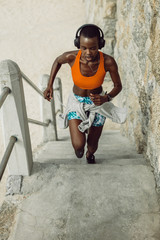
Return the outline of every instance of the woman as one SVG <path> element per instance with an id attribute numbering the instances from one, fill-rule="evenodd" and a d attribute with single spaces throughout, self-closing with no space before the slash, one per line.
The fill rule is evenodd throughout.
<path id="1" fill-rule="evenodd" d="M 52 98 L 53 92 L 53 83 L 56 75 L 62 64 L 68 63 L 71 67 L 73 82 L 74 82 L 73 91 L 70 95 L 66 111 L 63 117 L 69 126 L 72 143 L 77 157 L 80 158 L 84 155 L 84 149 L 86 142 L 86 137 L 85 133 L 88 132 L 87 141 L 87 147 L 86 158 L 88 163 L 92 164 L 96 163 L 94 154 L 98 147 L 98 142 L 101 135 L 106 116 L 111 113 L 113 115 L 110 110 L 114 109 L 114 105 L 112 103 L 108 104 L 121 90 L 122 86 L 116 62 L 112 57 L 99 51 L 105 44 L 105 42 L 102 30 L 98 26 L 91 24 L 85 24 L 78 29 L 76 35 L 74 42 L 75 46 L 81 50 L 66 52 L 56 58 L 53 64 L 47 88 L 44 92 L 44 96 L 49 102 Z M 102 86 L 106 72 L 110 73 L 114 86 L 109 94 L 103 92 Z M 122 109 L 123 120 L 116 121 L 120 123 L 124 122 L 125 116 L 124 110 Z M 105 110 L 106 106 L 109 110 Z"/>

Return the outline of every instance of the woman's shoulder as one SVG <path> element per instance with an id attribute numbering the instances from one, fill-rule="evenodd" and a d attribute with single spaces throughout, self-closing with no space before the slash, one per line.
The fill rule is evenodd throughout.
<path id="1" fill-rule="evenodd" d="M 72 66 L 74 62 L 79 51 L 80 50 L 76 50 L 72 51 L 69 51 L 64 53 L 64 54 L 66 58 L 68 63 Z"/>
<path id="2" fill-rule="evenodd" d="M 63 53 L 63 54 L 67 60 L 68 63 L 71 64 L 74 62 L 79 51 L 80 50 L 72 50 L 74 51 L 70 51 Z"/>
<path id="3" fill-rule="evenodd" d="M 103 53 L 104 61 L 105 68 L 108 69 L 112 66 L 113 66 L 117 65 L 115 59 L 111 56 L 107 54 Z"/>
<path id="4" fill-rule="evenodd" d="M 77 55 L 79 51 L 78 50 L 74 50 L 72 51 L 68 51 L 62 54 L 64 55 L 69 59 L 75 58 Z"/>
<path id="5" fill-rule="evenodd" d="M 78 50 L 73 50 L 75 51 L 69 51 L 65 52 L 62 54 L 57 58 L 59 63 L 61 64 L 66 63 L 70 64 L 71 63 L 74 61 L 78 53 Z"/>

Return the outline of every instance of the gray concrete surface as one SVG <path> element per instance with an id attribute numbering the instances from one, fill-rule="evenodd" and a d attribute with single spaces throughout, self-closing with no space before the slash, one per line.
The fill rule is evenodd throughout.
<path id="1" fill-rule="evenodd" d="M 30 177 L 24 177 L 21 190 L 21 201 L 18 201 L 16 215 L 13 227 L 10 235 L 9 240 L 107 240 L 160 240 L 160 215 L 158 199 L 158 195 L 156 194 L 154 177 L 151 168 L 142 155 L 137 154 L 131 143 L 117 131 L 105 131 L 102 136 L 96 156 L 97 165 L 87 165 L 84 156 L 81 160 L 76 158 L 69 139 L 67 131 L 64 131 L 64 136 L 61 132 L 61 140 L 57 142 L 51 142 L 47 143 L 36 157 L 32 174 Z"/>

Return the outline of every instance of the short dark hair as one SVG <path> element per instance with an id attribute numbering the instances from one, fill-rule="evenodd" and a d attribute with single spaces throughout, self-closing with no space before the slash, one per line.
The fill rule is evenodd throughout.
<path id="1" fill-rule="evenodd" d="M 80 32 L 80 36 L 83 36 L 89 38 L 98 37 L 96 38 L 100 39 L 100 33 L 97 27 L 95 26 L 86 26 L 82 28 Z"/>

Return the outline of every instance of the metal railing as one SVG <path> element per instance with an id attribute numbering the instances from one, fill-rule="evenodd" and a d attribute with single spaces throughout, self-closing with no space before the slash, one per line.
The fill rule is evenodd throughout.
<path id="1" fill-rule="evenodd" d="M 11 135 L 10 140 L 7 147 L 1 162 L 0 165 L 0 182 L 2 178 L 4 172 L 10 156 L 13 149 L 14 145 L 17 140 L 18 139 L 14 136 L 12 136 Z"/>
<path id="2" fill-rule="evenodd" d="M 3 105 L 3 120 L 4 136 L 6 141 L 10 138 L 9 144 L 8 144 L 0 165 L 0 181 L 7 165 L 7 162 L 10 166 L 10 171 L 11 175 L 30 175 L 33 163 L 30 137 L 28 123 L 31 123 L 43 126 L 43 129 L 49 129 L 47 133 L 45 130 L 45 134 L 44 141 L 54 140 L 58 140 L 57 131 L 56 118 L 57 112 L 63 112 L 62 101 L 62 88 L 61 81 L 58 77 L 55 82 L 53 90 L 53 99 L 49 105 L 48 101 L 44 100 L 43 93 L 25 74 L 21 71 L 16 63 L 10 60 L 5 60 L 0 63 L 0 83 L 1 87 L 0 104 L 0 109 Z M 35 120 L 27 117 L 25 101 L 23 87 L 22 78 L 39 94 L 43 97 L 41 106 L 43 114 L 43 121 Z M 43 75 L 43 91 L 46 87 L 49 79 L 49 75 Z M 55 109 L 55 91 L 58 97 L 61 102 L 58 106 L 58 109 Z M 8 99 L 9 103 L 3 104 L 10 93 L 12 96 Z M 44 116 L 48 115 L 48 107 L 50 104 L 50 114 L 48 119 Z M 11 154 L 12 150 L 15 153 Z M 7 160 L 12 159 L 9 161 Z"/>
<path id="3" fill-rule="evenodd" d="M 11 136 L 10 141 L 5 152 L 0 165 L 0 181 L 2 177 L 5 169 L 8 162 L 9 157 L 13 148 L 15 141 L 14 142 L 12 137 Z M 5 88 L 4 87 L 0 96 L 0 108 L 1 108 L 4 102 L 11 91 L 10 88 L 6 87 Z"/>
<path id="4" fill-rule="evenodd" d="M 31 123 L 36 124 L 42 126 L 48 127 L 51 122 L 51 120 L 49 120 L 45 123 L 46 122 L 43 122 L 36 120 L 28 118 L 28 122 Z M 57 138 L 56 139 L 57 141 Z"/>
<path id="5" fill-rule="evenodd" d="M 35 90 L 42 96 L 43 96 L 43 93 L 32 81 L 21 71 L 22 78 Z"/>
<path id="6" fill-rule="evenodd" d="M 57 128 L 56 121 L 56 116 L 58 112 L 55 112 L 55 104 L 53 100 L 51 102 L 51 107 L 52 117 L 53 121 L 50 120 L 52 119 L 50 119 L 45 122 L 43 122 L 29 118 L 28 117 L 28 122 L 34 124 L 40 125 L 41 126 L 48 127 L 51 122 L 53 122 L 54 127 L 55 131 L 55 140 L 58 140 Z M 44 97 L 43 93 L 29 78 L 21 71 L 22 78 L 39 94 L 43 97 Z M 62 89 L 60 88 L 54 88 L 54 91 L 59 90 L 60 92 L 61 97 L 62 95 Z M 60 111 L 59 109 L 58 111 Z"/>
<path id="7" fill-rule="evenodd" d="M 0 109 L 3 104 L 5 100 L 11 91 L 10 88 L 6 87 L 4 89 L 3 87 L 2 94 L 0 96 Z"/>
<path id="8" fill-rule="evenodd" d="M 0 165 L 0 180 L 1 180 L 7 164 L 11 153 L 15 143 L 17 140 L 18 139 L 14 136 L 11 136 L 10 139 L 9 143 L 7 147 L 1 162 Z M 10 88 L 6 87 L 5 88 L 4 87 L 0 96 L 0 108 L 1 108 L 8 95 L 9 95 L 11 91 Z"/>

